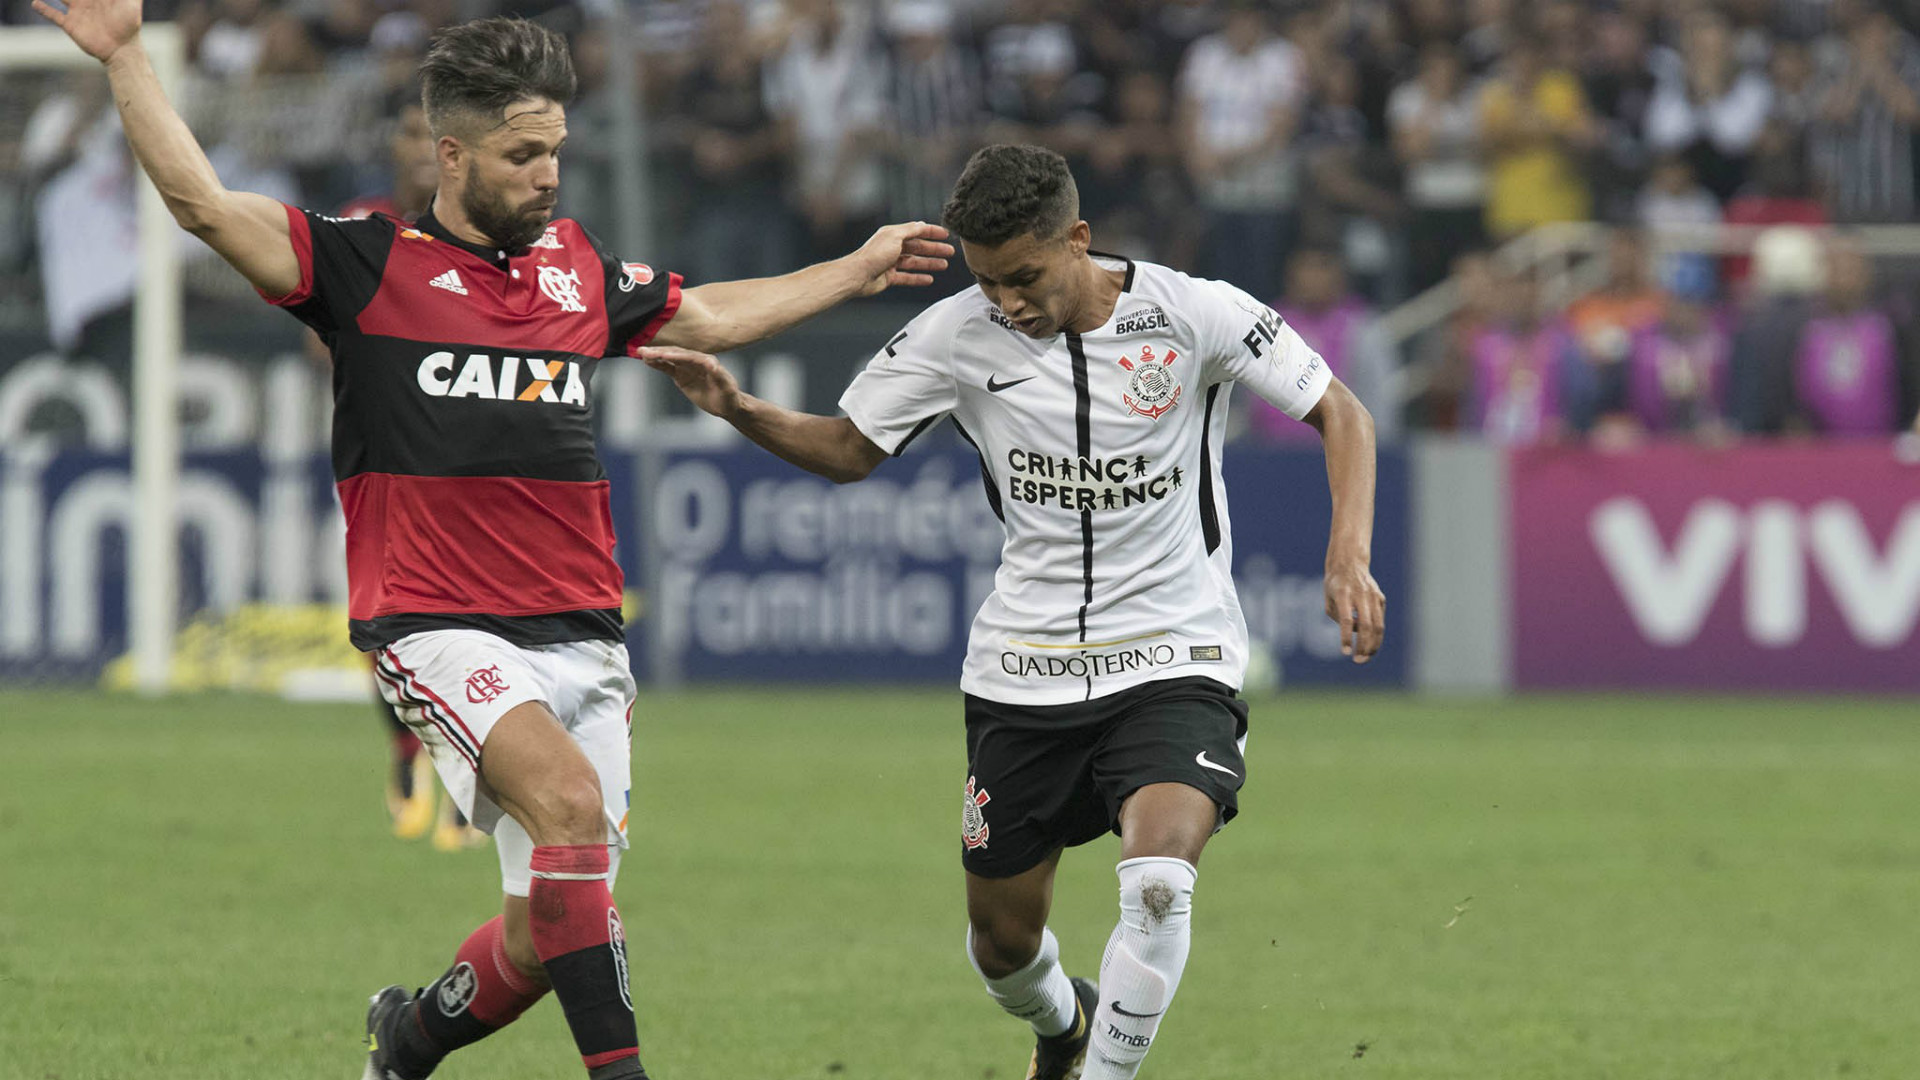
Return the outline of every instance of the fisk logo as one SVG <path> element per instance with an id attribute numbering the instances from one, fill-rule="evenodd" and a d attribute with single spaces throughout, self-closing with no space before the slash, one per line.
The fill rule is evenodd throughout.
<path id="1" fill-rule="evenodd" d="M 1810 586 L 1807 571 L 1809 561 L 1829 590 L 1850 634 L 1867 648 L 1890 649 L 1907 642 L 1920 618 L 1920 502 L 1906 504 L 1881 549 L 1853 504 L 1833 499 L 1806 508 L 1781 500 L 1762 500 L 1743 510 L 1722 499 L 1703 499 L 1690 509 L 1670 547 L 1663 543 L 1652 514 L 1639 499 L 1621 496 L 1596 506 L 1587 524 L 1591 540 L 1641 635 L 1655 645 L 1674 647 L 1693 642 L 1743 553 L 1743 622 L 1748 638 L 1761 646 L 1786 647 L 1801 642 L 1807 631 Z"/>
<path id="2" fill-rule="evenodd" d="M 577 361 L 548 360 L 532 357 L 502 356 L 498 360 L 487 354 L 469 354 L 456 375 L 452 374 L 458 358 L 452 352 L 440 351 L 424 357 L 415 375 L 421 390 L 432 396 L 458 398 L 474 397 L 492 400 L 586 405 L 586 385 Z M 556 383 L 564 384 L 556 393 Z"/>

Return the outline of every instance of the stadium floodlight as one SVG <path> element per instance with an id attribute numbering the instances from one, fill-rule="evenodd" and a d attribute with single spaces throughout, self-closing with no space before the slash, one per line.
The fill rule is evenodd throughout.
<path id="1" fill-rule="evenodd" d="M 177 615 L 179 563 L 175 499 L 180 469 L 177 375 L 181 347 L 182 293 L 173 219 L 143 170 L 137 170 L 137 283 L 134 313 L 132 380 L 134 506 L 131 527 L 127 598 L 129 644 L 134 664 L 134 684 L 141 693 L 158 694 L 167 689 Z M 0 71 L 27 69 L 74 69 L 100 66 L 55 26 L 0 27 Z M 145 23 L 139 35 L 161 85 L 178 106 L 184 71 L 184 40 L 176 24 Z"/>

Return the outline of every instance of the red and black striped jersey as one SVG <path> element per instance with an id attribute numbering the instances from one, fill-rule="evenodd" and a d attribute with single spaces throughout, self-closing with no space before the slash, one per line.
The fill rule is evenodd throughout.
<path id="1" fill-rule="evenodd" d="M 557 219 L 533 245 L 514 253 L 478 247 L 456 239 L 428 212 L 412 227 L 382 215 L 350 220 L 286 208 L 302 278 L 294 292 L 270 300 L 318 331 L 333 356 L 333 471 L 346 520 L 351 639 L 363 651 L 427 629 L 481 628 L 523 645 L 621 637 L 622 575 L 616 563 L 608 481 L 594 449 L 589 388 L 598 361 L 646 343 L 679 308 L 681 278 L 611 257 L 576 221 Z"/>

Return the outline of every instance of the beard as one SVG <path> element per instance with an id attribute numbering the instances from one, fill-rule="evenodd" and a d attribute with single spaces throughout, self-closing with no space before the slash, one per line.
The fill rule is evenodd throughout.
<path id="1" fill-rule="evenodd" d="M 552 196 L 542 197 L 518 209 L 511 206 L 501 191 L 482 184 L 471 176 L 461 195 L 461 205 L 471 224 L 505 251 L 512 252 L 528 246 L 543 235 L 554 203 Z"/>

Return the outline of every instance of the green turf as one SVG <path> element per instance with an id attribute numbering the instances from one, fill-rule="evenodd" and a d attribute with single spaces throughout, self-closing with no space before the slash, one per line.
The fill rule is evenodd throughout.
<path id="1" fill-rule="evenodd" d="M 1437 703 L 1390 697 L 1292 695 L 1256 704 L 1244 816 L 1208 851 L 1196 896 L 1194 957 L 1145 1076 L 1173 1080 L 1357 1077 L 1479 1080 L 1911 1077 L 1920 934 L 1920 716 L 1906 703 L 1601 698 Z M 0 1080 L 262 1080 L 357 1077 L 362 1001 L 384 982 L 429 980 L 496 901 L 491 852 L 449 856 L 387 838 L 378 793 L 384 751 L 373 711 L 216 696 L 152 703 L 94 695 L 0 692 Z M 1025 1064 L 1025 1035 L 986 1001 L 964 959 L 957 848 L 963 763 L 955 694 L 864 690 L 840 692 L 708 692 L 644 698 L 636 716 L 635 848 L 620 879 L 647 1059 L 659 1080 L 1015 1080 Z M 449 1080 L 559 1080 L 580 1075 L 557 1008 L 546 1002 L 512 1029 L 448 1062 Z M 1112 839 L 1069 854 L 1054 920 L 1071 970 L 1091 974 L 1114 917 Z"/>

